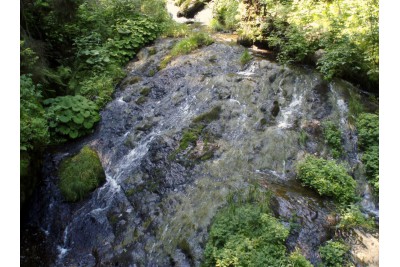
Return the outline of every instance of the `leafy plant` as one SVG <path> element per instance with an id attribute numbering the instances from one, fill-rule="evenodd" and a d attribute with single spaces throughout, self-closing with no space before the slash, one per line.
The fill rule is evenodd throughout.
<path id="1" fill-rule="evenodd" d="M 348 203 L 354 200 L 356 184 L 355 180 L 347 174 L 346 168 L 332 160 L 327 160 L 310 155 L 307 155 L 304 159 L 297 164 L 297 174 L 303 185 L 313 188 L 322 196 L 328 196 L 334 198 L 341 203 Z"/>
<path id="2" fill-rule="evenodd" d="M 330 148 L 333 158 L 339 158 L 343 153 L 342 140 L 342 136 L 340 131 L 338 127 L 334 122 L 330 121 L 325 121 L 323 124 L 323 133 L 325 141 L 328 145 Z"/>
<path id="3" fill-rule="evenodd" d="M 358 118 L 356 125 L 358 133 L 358 146 L 364 151 L 366 151 L 369 147 L 376 146 L 379 144 L 379 119 L 378 115 L 370 113 L 362 113 Z"/>
<path id="4" fill-rule="evenodd" d="M 362 162 L 363 162 L 366 169 L 366 174 L 367 178 L 374 188 L 376 192 L 376 194 L 379 190 L 379 147 L 377 146 L 371 146 L 364 153 L 362 156 Z"/>
<path id="5" fill-rule="evenodd" d="M 73 139 L 84 135 L 90 132 L 96 122 L 100 120 L 100 118 L 96 104 L 82 96 L 78 95 L 74 96 L 64 96 L 45 100 L 44 104 L 49 106 L 47 109 L 47 115 L 49 119 L 49 125 L 51 133 L 65 138 L 66 137 Z"/>
<path id="6" fill-rule="evenodd" d="M 311 267 L 313 266 L 301 253 L 299 249 L 297 249 L 291 253 L 289 257 L 290 264 L 287 266 L 294 267 Z"/>
<path id="7" fill-rule="evenodd" d="M 85 145 L 78 154 L 63 161 L 60 166 L 59 173 L 60 180 L 59 185 L 61 191 L 66 200 L 73 202 L 81 200 L 90 192 L 94 190 L 100 184 L 105 181 L 105 174 L 98 156 L 96 152 L 89 147 Z"/>
<path id="8" fill-rule="evenodd" d="M 349 229 L 357 227 L 362 227 L 368 229 L 372 229 L 375 225 L 375 224 L 372 218 L 369 218 L 365 217 L 358 206 L 354 204 L 351 204 L 345 208 L 342 209 L 340 215 L 341 213 L 341 219 L 338 225 L 336 226 L 339 228 L 345 229 Z"/>
<path id="9" fill-rule="evenodd" d="M 341 242 L 330 240 L 331 241 L 327 241 L 325 246 L 320 247 L 319 251 L 324 264 L 328 267 L 340 267 L 345 266 L 346 260 L 346 254 L 347 254 L 349 250 L 348 246 Z"/>
<path id="10" fill-rule="evenodd" d="M 49 134 L 47 120 L 45 115 L 45 111 L 40 101 L 42 97 L 41 94 L 40 85 L 35 85 L 29 75 L 21 75 L 20 78 L 20 149 L 25 151 L 34 149 L 46 145 L 49 139 Z"/>
<path id="11" fill-rule="evenodd" d="M 237 204 L 234 210 L 230 207 L 224 209 L 217 214 L 211 227 L 207 244 L 205 249 L 203 266 L 303 266 L 310 267 L 310 263 L 298 252 L 289 257 L 286 253 L 285 241 L 289 234 L 289 230 L 275 218 L 269 214 L 269 211 L 264 209 L 256 203 L 251 204 L 247 203 Z"/>

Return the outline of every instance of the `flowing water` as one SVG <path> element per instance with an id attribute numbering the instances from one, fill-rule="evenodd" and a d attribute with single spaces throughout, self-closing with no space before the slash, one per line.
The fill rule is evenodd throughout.
<path id="1" fill-rule="evenodd" d="M 334 204 L 328 199 L 321 198 L 314 192 L 301 186 L 295 178 L 295 163 L 307 153 L 327 156 L 328 152 L 322 136 L 320 122 L 327 119 L 337 120 L 343 133 L 347 164 L 352 172 L 359 164 L 355 132 L 348 122 L 347 91 L 359 92 L 352 85 L 342 81 L 326 82 L 316 71 L 300 68 L 290 69 L 262 58 L 255 58 L 245 66 L 240 65 L 240 57 L 245 48 L 236 45 L 217 43 L 172 60 L 166 68 L 151 75 L 176 40 L 164 39 L 154 43 L 156 54 L 145 53 L 148 48 L 144 48 L 141 59 L 132 61 L 127 67 L 128 75 L 117 89 L 114 100 L 101 112 L 102 120 L 93 135 L 47 155 L 43 172 L 45 178 L 30 207 L 29 230 L 40 236 L 35 247 L 28 243 L 21 251 L 21 264 L 25 266 L 199 266 L 212 219 L 219 208 L 225 205 L 229 194 L 247 190 L 255 184 L 274 193 L 271 202 L 274 213 L 285 225 L 294 221 L 300 225 L 290 236 L 287 242 L 288 249 L 300 248 L 305 256 L 314 264 L 319 263 L 318 246 L 332 236 L 335 217 Z M 90 145 L 99 153 L 107 178 L 105 183 L 82 202 L 74 204 L 65 203 L 57 187 L 57 168 L 62 159 L 77 152 L 84 145 Z M 187 152 L 176 155 L 183 130 L 188 128 L 194 118 L 217 106 L 222 107 L 219 119 L 209 123 L 205 129 L 213 138 L 210 145 L 214 152 L 211 158 L 204 160 L 195 160 Z M 365 210 L 378 217 L 377 205 L 361 172 L 357 177 Z M 149 88 L 151 92 L 142 105 L 136 103 L 143 88 Z M 204 143 L 201 139 L 195 146 L 194 151 L 204 151 Z M 308 139 L 302 143 L 300 136 L 302 132 L 307 133 Z M 137 77 L 142 77 L 138 83 L 128 82 Z M 183 243 L 189 245 L 189 249 L 181 247 Z M 33 256 L 42 255 L 41 260 Z"/>

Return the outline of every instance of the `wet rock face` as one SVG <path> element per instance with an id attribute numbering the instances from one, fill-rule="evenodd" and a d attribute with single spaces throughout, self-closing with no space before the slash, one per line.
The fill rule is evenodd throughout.
<path id="1" fill-rule="evenodd" d="M 140 57 L 127 65 L 128 75 L 115 92 L 115 98 L 101 113 L 102 119 L 95 134 L 79 142 L 75 148 L 67 147 L 48 157 L 45 174 L 47 178 L 41 194 L 32 208 L 32 223 L 48 232 L 48 241 L 55 253 L 52 266 L 200 266 L 210 224 L 215 213 L 225 204 L 229 193 L 257 183 L 274 193 L 274 213 L 285 223 L 295 222 L 298 226 L 291 234 L 287 244 L 289 248 L 299 247 L 314 264 L 320 261 L 317 251 L 318 246 L 330 237 L 329 201 L 323 201 L 314 193 L 301 187 L 295 179 L 295 162 L 306 153 L 314 153 L 325 145 L 320 136 L 320 121 L 332 116 L 347 116 L 338 104 L 341 90 L 336 84 L 326 84 L 318 74 L 308 71 L 287 68 L 263 59 L 255 59 L 243 70 L 239 59 L 243 51 L 242 47 L 216 43 L 187 55 L 174 58 L 164 69 L 148 76 L 149 70 L 156 70 L 160 62 L 168 53 L 174 40 L 165 39 L 139 53 Z M 108 181 L 85 200 L 76 204 L 65 204 L 58 190 L 56 172 L 60 159 L 79 150 L 86 143 L 98 150 Z M 216 106 L 220 107 L 219 116 L 196 128 L 195 118 L 203 118 Z M 305 145 L 299 141 L 301 130 L 309 135 Z M 187 148 L 181 144 L 186 137 L 188 144 Z M 334 101 L 331 93 L 337 91 Z"/>

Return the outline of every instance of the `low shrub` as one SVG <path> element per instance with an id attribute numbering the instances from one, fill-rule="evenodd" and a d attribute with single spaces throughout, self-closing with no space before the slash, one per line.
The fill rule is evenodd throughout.
<path id="1" fill-rule="evenodd" d="M 325 246 L 320 247 L 319 251 L 323 262 L 326 267 L 340 267 L 345 266 L 346 261 L 346 255 L 349 251 L 349 247 L 343 243 L 341 242 L 330 240 L 331 241 L 327 241 Z"/>
<path id="2" fill-rule="evenodd" d="M 289 257 L 290 265 L 287 266 L 294 267 L 313 267 L 313 266 L 301 253 L 297 248 L 296 250 L 291 253 Z"/>
<path id="3" fill-rule="evenodd" d="M 348 174 L 345 167 L 332 160 L 327 160 L 310 155 L 307 155 L 304 159 L 297 164 L 297 177 L 301 180 L 302 184 L 316 190 L 321 196 L 326 196 L 335 198 L 339 203 L 348 203 L 355 199 L 355 195 L 356 181 Z"/>
<path id="4" fill-rule="evenodd" d="M 61 163 L 59 171 L 60 182 L 59 183 L 59 187 L 65 199 L 72 202 L 82 200 L 87 194 L 95 189 L 103 182 L 104 182 L 106 177 L 99 158 L 96 152 L 87 146 L 85 146 L 78 154 L 70 158 L 66 159 Z"/>
<path id="5" fill-rule="evenodd" d="M 290 232 L 277 219 L 266 213 L 262 213 L 257 206 L 246 205 L 236 208 L 233 212 L 230 210 L 221 211 L 216 217 L 210 231 L 209 238 L 205 249 L 204 266 L 280 266 L 286 264 L 286 250 L 284 242 Z"/>
<path id="6" fill-rule="evenodd" d="M 374 221 L 372 218 L 368 218 L 364 216 L 362 212 L 360 210 L 359 206 L 352 204 L 347 207 L 342 209 L 340 213 L 341 220 L 337 226 L 338 228 L 345 229 L 349 229 L 357 227 L 360 227 L 368 229 L 372 229 L 375 225 Z"/>
<path id="7" fill-rule="evenodd" d="M 339 158 L 343 153 L 342 140 L 342 136 L 340 131 L 337 125 L 331 121 L 327 121 L 323 123 L 323 133 L 325 141 L 328 145 L 330 148 L 333 158 Z"/>
<path id="8" fill-rule="evenodd" d="M 379 147 L 377 146 L 371 146 L 362 156 L 362 161 L 366 169 L 366 175 L 368 180 L 372 185 L 377 193 L 379 190 Z"/>
<path id="9" fill-rule="evenodd" d="M 63 96 L 44 100 L 44 105 L 50 105 L 47 109 L 47 115 L 49 119 L 49 126 L 52 134 L 56 136 L 64 139 L 69 137 L 73 139 L 84 135 L 91 132 L 94 125 L 100 118 L 97 105 L 93 102 L 80 95 L 74 96 Z"/>
<path id="10" fill-rule="evenodd" d="M 47 144 L 49 137 L 48 125 L 44 109 L 40 101 L 42 97 L 39 86 L 34 84 L 30 76 L 26 75 L 21 75 L 20 78 L 20 149 L 24 151 L 31 150 Z"/>
<path id="11" fill-rule="evenodd" d="M 228 207 L 218 213 L 215 218 L 209 234 L 209 239 L 205 249 L 203 266 L 303 266 L 310 267 L 310 263 L 298 252 L 288 257 L 286 252 L 285 241 L 289 234 L 289 230 L 277 219 L 270 215 L 268 211 L 262 208 L 257 203 L 247 204 L 236 205 L 236 208 Z"/>
<path id="12" fill-rule="evenodd" d="M 374 189 L 376 195 L 379 191 L 379 116 L 375 114 L 369 113 L 362 113 L 358 118 L 356 125 L 358 133 L 358 145 L 360 150 L 364 152 L 361 159 L 366 169 L 366 175 L 368 180 Z"/>
<path id="13" fill-rule="evenodd" d="M 366 151 L 369 147 L 376 146 L 379 144 L 379 119 L 378 115 L 370 113 L 362 113 L 358 118 L 356 125 L 358 133 L 358 146 L 359 146 L 361 150 Z"/>

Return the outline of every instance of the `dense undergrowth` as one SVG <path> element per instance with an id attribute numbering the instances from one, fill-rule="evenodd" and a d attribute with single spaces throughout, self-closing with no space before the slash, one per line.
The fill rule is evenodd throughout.
<path id="1" fill-rule="evenodd" d="M 20 140 L 21 160 L 21 175 L 32 176 L 27 168 L 40 168 L 31 160 L 34 153 L 37 158 L 45 147 L 79 137 L 91 132 L 95 124 L 99 119 L 99 110 L 111 99 L 115 87 L 125 75 L 123 67 L 136 53 L 142 47 L 152 41 L 161 34 L 173 36 L 181 34 L 183 27 L 176 27 L 166 11 L 164 1 L 160 0 L 46 0 L 22 0 L 21 4 L 20 85 L 21 136 Z"/>
<path id="2" fill-rule="evenodd" d="M 341 0 L 325 1 L 305 0 L 301 1 L 295 0 L 258 0 L 252 1 L 242 0 L 238 1 L 216 0 L 213 14 L 214 19 L 211 25 L 214 30 L 236 30 L 242 43 L 249 45 L 254 44 L 274 50 L 278 53 L 278 59 L 284 63 L 298 63 L 315 64 L 321 73 L 328 79 L 335 77 L 342 77 L 369 90 L 378 93 L 379 71 L 379 8 L 377 0 Z"/>
<path id="3" fill-rule="evenodd" d="M 312 266 L 310 262 L 306 260 L 298 249 L 289 254 L 285 246 L 285 241 L 289 235 L 290 229 L 284 226 L 277 218 L 273 217 L 269 207 L 269 198 L 267 192 L 263 192 L 255 188 L 247 194 L 232 195 L 227 206 L 218 213 L 214 219 L 206 246 L 202 266 L 289 266 L 308 267 Z"/>

